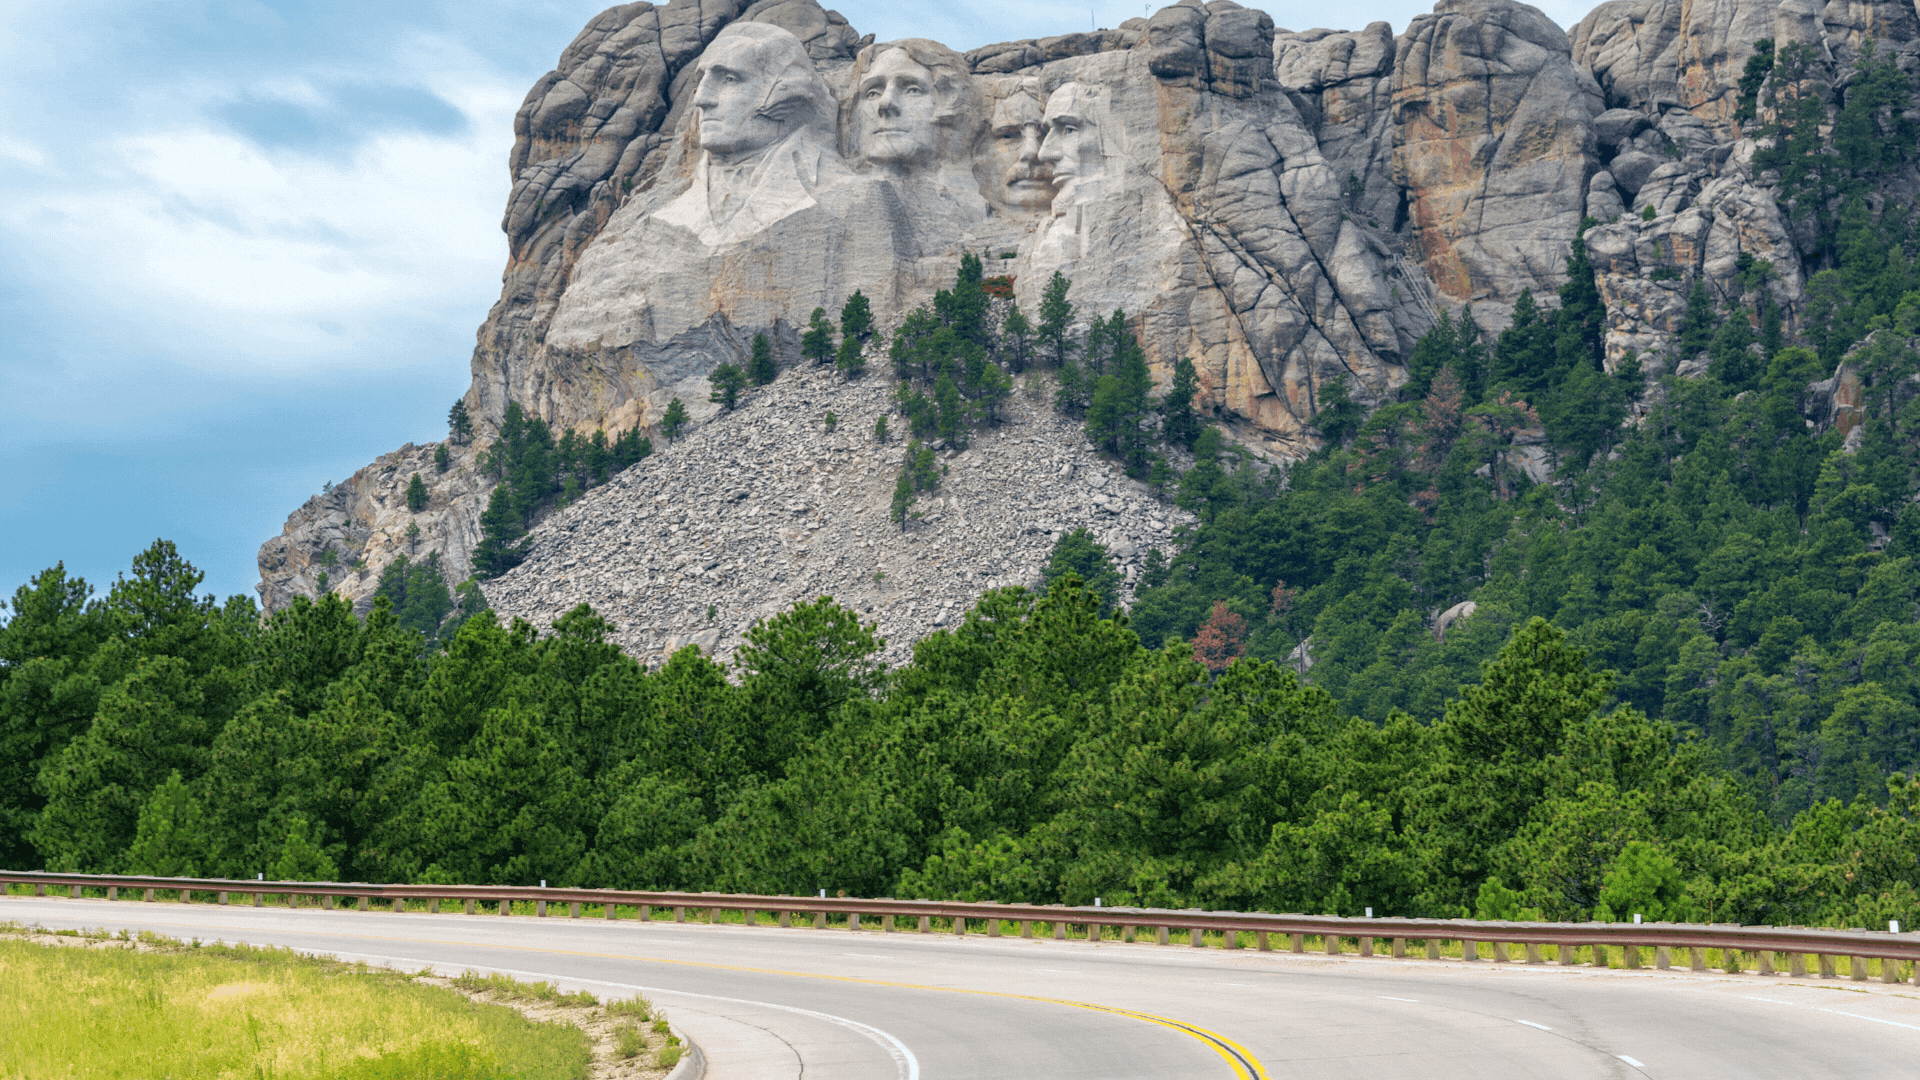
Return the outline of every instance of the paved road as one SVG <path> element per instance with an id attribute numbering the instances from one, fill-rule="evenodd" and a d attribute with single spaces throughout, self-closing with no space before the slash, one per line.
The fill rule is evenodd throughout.
<path id="1" fill-rule="evenodd" d="M 146 929 L 176 937 L 272 944 L 413 969 L 502 971 L 612 998 L 643 991 L 707 1051 L 711 1080 L 898 1080 L 1023 1077 L 1074 1080 L 1265 1077 L 1474 1078 L 1860 1078 L 1920 1076 L 1920 995 L 1911 986 L 1683 973 L 1306 956 L 1086 942 L 578 920 L 231 907 L 0 897 L 0 918 L 57 928 Z"/>

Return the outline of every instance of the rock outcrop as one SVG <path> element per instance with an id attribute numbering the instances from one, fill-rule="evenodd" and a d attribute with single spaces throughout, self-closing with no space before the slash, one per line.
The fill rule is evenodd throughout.
<path id="1" fill-rule="evenodd" d="M 443 475 L 429 467 L 430 448 L 403 448 L 300 509 L 261 553 L 263 599 L 272 608 L 316 589 L 320 577 L 363 603 L 394 554 L 440 551 L 451 573 L 465 575 L 489 488 L 475 461 L 510 401 L 561 430 L 649 428 L 678 396 L 706 432 L 555 517 L 534 560 L 490 587 L 509 611 L 542 617 L 575 595 L 599 604 L 620 595 L 627 644 L 644 652 L 732 625 L 753 609 L 718 603 L 723 626 L 696 626 L 675 609 L 712 581 L 659 566 L 657 517 L 609 506 L 639 485 L 680 513 L 721 513 L 689 468 L 702 453 L 731 461 L 774 421 L 754 410 L 715 421 L 706 376 L 766 332 L 790 366 L 807 316 L 861 290 L 885 329 L 949 283 L 962 252 L 980 254 L 1031 316 L 1052 273 L 1067 275 L 1081 316 L 1126 310 L 1159 378 L 1189 357 L 1200 375 L 1200 406 L 1258 455 L 1284 460 L 1314 447 L 1313 418 L 1334 379 L 1367 405 L 1394 395 L 1413 345 L 1444 310 L 1472 303 L 1479 325 L 1497 331 L 1522 290 L 1550 297 L 1580 227 L 1608 313 L 1608 366 L 1636 354 L 1649 374 L 1700 369 L 1672 346 L 1694 282 L 1720 300 L 1775 307 L 1792 330 L 1804 301 L 1809 235 L 1778 209 L 1774 177 L 1752 166 L 1769 101 L 1743 102 L 1739 81 L 1758 38 L 1807 44 L 1823 86 L 1842 86 L 1867 43 L 1920 72 L 1920 18 L 1900 0 L 1610 0 L 1565 33 L 1536 9 L 1510 0 L 1444 0 L 1395 38 L 1389 26 L 1293 32 L 1233 0 L 1186 0 L 1112 29 L 984 46 L 962 55 L 927 40 L 876 43 L 812 0 L 674 0 L 618 5 L 592 20 L 516 115 L 503 293 L 478 333 L 466 403 L 480 429 Z M 1028 575 L 1039 540 L 1022 511 L 1056 482 L 1005 455 L 1087 462 L 1072 426 L 1033 415 L 972 451 L 1007 483 L 969 504 L 1008 537 L 977 554 Z M 878 472 L 851 486 L 812 542 L 769 532 L 718 565 L 773 568 L 879 606 L 891 592 L 845 576 L 870 548 Z M 772 397 L 845 395 L 849 417 L 882 407 L 884 375 L 847 387 L 780 388 Z M 845 435 L 815 448 L 823 460 L 887 463 Z M 428 512 L 407 514 L 403 489 L 417 470 L 433 490 Z M 976 574 L 915 585 L 944 599 L 981 583 Z M 583 570 L 592 556 L 634 569 L 624 585 Z M 768 476 L 758 486 L 807 506 Z M 837 539 L 832 574 L 820 536 Z"/>

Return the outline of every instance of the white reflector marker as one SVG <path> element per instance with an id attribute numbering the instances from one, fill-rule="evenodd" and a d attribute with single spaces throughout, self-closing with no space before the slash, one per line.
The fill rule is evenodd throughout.
<path id="1" fill-rule="evenodd" d="M 1553 1030 L 1549 1026 L 1526 1020 L 1518 1020 L 1515 1022 L 1544 1031 L 1549 1031 Z"/>
<path id="2" fill-rule="evenodd" d="M 1641 1062 L 1627 1055 L 1616 1055 L 1620 1060 L 1636 1068 L 1645 1068 L 1646 1066 Z"/>

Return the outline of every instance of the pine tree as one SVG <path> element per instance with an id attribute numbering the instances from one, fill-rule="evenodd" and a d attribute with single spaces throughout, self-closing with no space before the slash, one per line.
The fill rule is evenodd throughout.
<path id="1" fill-rule="evenodd" d="M 1099 599 L 1099 617 L 1106 618 L 1112 614 L 1117 604 L 1121 577 L 1105 546 L 1097 543 L 1086 528 L 1080 527 L 1063 535 L 1056 543 L 1042 572 L 1043 582 L 1049 587 L 1057 580 L 1071 575 L 1083 583 L 1088 592 Z"/>
<path id="2" fill-rule="evenodd" d="M 425 509 L 429 501 L 429 495 L 420 473 L 414 472 L 406 492 L 406 502 L 410 512 L 417 513 Z"/>
<path id="3" fill-rule="evenodd" d="M 1176 360 L 1172 380 L 1160 406 L 1163 417 L 1162 434 L 1168 444 L 1189 448 L 1199 432 L 1200 419 L 1194 408 L 1194 400 L 1197 393 L 1197 371 L 1190 357 L 1183 355 Z"/>
<path id="4" fill-rule="evenodd" d="M 1072 282 L 1057 270 L 1044 288 L 1039 313 L 1040 320 L 1037 330 L 1038 337 L 1051 352 L 1054 365 L 1064 367 L 1072 347 L 1069 332 L 1074 307 L 1066 298 Z"/>
<path id="5" fill-rule="evenodd" d="M 519 542 L 525 531 L 520 514 L 515 508 L 508 485 L 502 484 L 494 489 L 481 519 L 482 539 L 473 551 L 472 560 L 476 576 L 484 578 L 496 577 L 522 562 L 528 552 Z"/>
<path id="6" fill-rule="evenodd" d="M 1680 330 L 1678 342 L 1681 354 L 1686 357 L 1692 357 L 1709 346 L 1716 327 L 1716 313 L 1712 299 L 1703 281 L 1696 278 L 1688 294 L 1687 303 Z"/>
<path id="7" fill-rule="evenodd" d="M 845 302 L 840 317 L 840 331 L 846 337 L 855 339 L 865 344 L 873 334 L 873 321 L 868 300 L 861 291 L 857 290 Z"/>
<path id="8" fill-rule="evenodd" d="M 681 399 L 676 397 L 671 400 L 664 413 L 660 423 L 661 431 L 668 439 L 670 443 L 676 441 L 684 427 L 688 424 L 690 418 Z"/>
<path id="9" fill-rule="evenodd" d="M 899 476 L 893 493 L 890 511 L 890 516 L 904 532 L 907 517 L 915 498 L 915 492 L 909 471 L 903 470 Z"/>
<path id="10" fill-rule="evenodd" d="M 726 410 L 730 411 L 736 407 L 746 383 L 745 375 L 737 365 L 729 363 L 719 365 L 708 377 L 713 388 L 710 395 L 710 401 L 719 404 Z"/>
<path id="11" fill-rule="evenodd" d="M 801 346 L 801 355 L 817 364 L 824 364 L 833 361 L 835 357 L 834 334 L 833 324 L 827 319 L 825 309 L 817 306 L 810 316 L 808 328 L 802 335 Z M 756 342 L 756 369 L 758 346 Z"/>
<path id="12" fill-rule="evenodd" d="M 888 441 L 888 427 L 886 415 L 882 414 L 876 420 L 873 431 L 876 442 L 883 445 Z"/>
<path id="13" fill-rule="evenodd" d="M 1087 427 L 1089 438 L 1120 458 L 1125 468 L 1135 474 L 1145 467 L 1148 436 L 1141 426 L 1149 410 L 1148 395 L 1151 385 L 1151 374 L 1146 364 L 1144 352 L 1122 321 L 1117 327 L 1109 323 L 1106 335 L 1112 355 L 1109 371 L 1099 377 L 1087 414 Z"/>
<path id="14" fill-rule="evenodd" d="M 752 341 L 751 354 L 746 374 L 756 386 L 769 385 L 777 376 L 777 366 L 774 358 L 772 342 L 765 332 L 756 334 Z M 822 315 L 821 309 L 815 309 L 815 319 Z"/>
<path id="15" fill-rule="evenodd" d="M 444 473 L 450 468 L 450 454 L 444 442 L 436 446 L 433 458 L 435 466 L 437 472 Z"/>
<path id="16" fill-rule="evenodd" d="M 449 418 L 450 439 L 455 443 L 463 445 L 472 438 L 472 422 L 463 399 L 457 399 L 450 409 Z"/>
<path id="17" fill-rule="evenodd" d="M 951 376 L 942 374 L 935 384 L 934 401 L 937 411 L 937 433 L 952 446 L 958 448 L 965 446 L 968 419 L 967 412 L 957 386 Z"/>
<path id="18" fill-rule="evenodd" d="M 843 375 L 850 379 L 858 376 L 864 370 L 865 360 L 863 345 L 860 339 L 849 334 L 842 340 L 835 357 L 835 366 Z"/>
<path id="19" fill-rule="evenodd" d="M 1028 363 L 1032 337 L 1034 333 L 1033 327 L 1016 305 L 1008 313 L 1002 324 L 1002 341 L 1010 371 L 1016 374 L 1024 371 Z"/>

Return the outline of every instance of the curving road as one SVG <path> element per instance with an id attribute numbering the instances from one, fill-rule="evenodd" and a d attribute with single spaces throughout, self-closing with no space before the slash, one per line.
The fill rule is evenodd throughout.
<path id="1" fill-rule="evenodd" d="M 644 991 L 705 1051 L 711 1080 L 899 1080 L 1022 1077 L 1093 1080 L 1262 1077 L 1553 1078 L 1621 1077 L 1860 1078 L 1920 1076 L 1920 995 L 1911 987 L 1787 978 L 1318 956 L 1042 940 L 511 917 L 409 914 L 0 897 L 0 919 L 59 928 L 147 929 L 174 937 L 270 944 L 412 969 L 501 971 L 611 998 Z"/>

